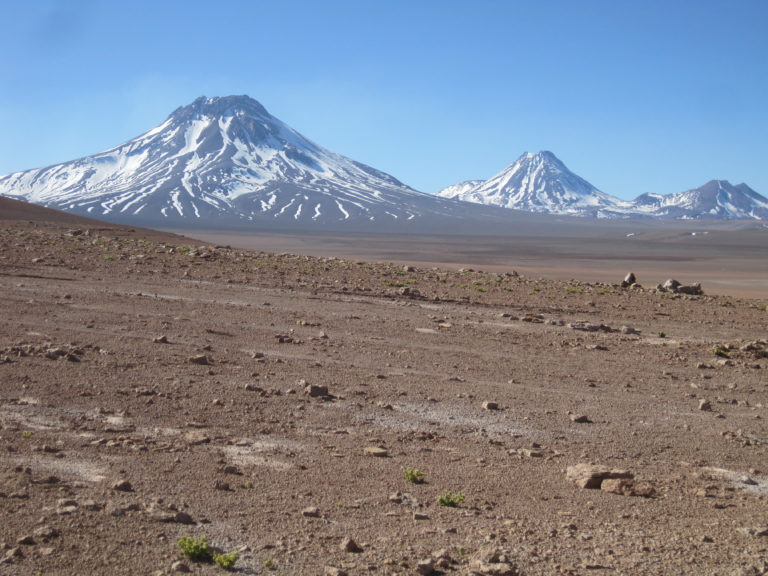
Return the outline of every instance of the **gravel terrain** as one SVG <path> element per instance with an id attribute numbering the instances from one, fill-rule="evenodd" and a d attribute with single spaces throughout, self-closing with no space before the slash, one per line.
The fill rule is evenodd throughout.
<path id="1" fill-rule="evenodd" d="M 271 253 L 202 244 L 188 238 L 77 221 L 43 222 L 38 218 L 0 221 L 0 574 L 224 574 L 212 558 L 219 552 L 237 552 L 234 574 L 710 575 L 744 576 L 768 574 L 768 301 L 716 296 L 694 296 L 619 285 L 628 270 L 616 270 L 616 284 L 543 280 L 513 272 L 454 271 L 437 268 Z M 177 542 L 183 537 L 206 538 L 211 554 L 199 562 L 184 557 Z"/>

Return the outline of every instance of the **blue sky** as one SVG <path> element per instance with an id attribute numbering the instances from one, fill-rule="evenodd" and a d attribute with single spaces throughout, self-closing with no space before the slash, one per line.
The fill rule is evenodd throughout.
<path id="1" fill-rule="evenodd" d="M 644 192 L 670 193 L 692 188 L 715 178 L 747 183 L 765 196 L 768 189 L 768 0 L 273 0 L 177 0 L 0 0 L 0 19 L 5 25 L 0 38 L 0 174 L 66 161 L 117 145 L 161 123 L 175 109 L 201 95 L 247 94 L 257 99 L 273 114 L 319 144 L 390 173 L 417 189 L 432 192 L 461 180 L 492 177 L 525 151 L 552 150 L 574 171 L 604 191 L 628 199 Z"/>

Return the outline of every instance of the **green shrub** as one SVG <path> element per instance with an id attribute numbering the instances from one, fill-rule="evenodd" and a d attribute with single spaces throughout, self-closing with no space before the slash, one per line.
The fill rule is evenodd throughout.
<path id="1" fill-rule="evenodd" d="M 668 337 L 667 336 L 666 332 L 662 331 L 661 331 L 659 332 L 658 333 L 658 337 L 663 339 L 664 338 Z"/>
<path id="2" fill-rule="evenodd" d="M 225 570 L 230 570 L 233 568 L 239 557 L 239 556 L 236 552 L 224 553 L 218 553 L 214 552 L 213 557 L 214 562 L 219 566 Z"/>
<path id="3" fill-rule="evenodd" d="M 713 355 L 718 357 L 725 358 L 729 358 L 729 355 L 727 347 L 723 345 L 716 345 L 712 350 Z"/>
<path id="4" fill-rule="evenodd" d="M 446 492 L 446 493 L 439 497 L 438 496 L 437 502 L 440 506 L 453 507 L 457 507 L 464 501 L 465 497 L 462 492 L 457 492 L 455 495 L 450 492 Z"/>
<path id="5" fill-rule="evenodd" d="M 420 484 L 425 482 L 425 476 L 421 470 L 409 467 L 405 469 L 404 474 L 406 481 L 415 484 Z"/>
<path id="6" fill-rule="evenodd" d="M 201 537 L 199 540 L 188 536 L 178 539 L 178 545 L 183 555 L 190 560 L 197 562 L 206 562 L 211 560 L 211 552 L 207 540 L 205 536 Z"/>

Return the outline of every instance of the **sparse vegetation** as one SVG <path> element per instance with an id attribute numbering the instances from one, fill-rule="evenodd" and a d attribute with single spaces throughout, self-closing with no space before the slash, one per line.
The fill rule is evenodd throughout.
<path id="1" fill-rule="evenodd" d="M 178 545 L 183 555 L 190 560 L 197 562 L 207 562 L 211 560 L 211 552 L 206 537 L 204 536 L 199 539 L 187 536 L 178 539 Z"/>
<path id="2" fill-rule="evenodd" d="M 458 492 L 454 494 L 450 492 L 446 492 L 446 493 L 438 497 L 437 501 L 438 505 L 448 507 L 457 507 L 466 499 L 462 492 Z"/>
<path id="3" fill-rule="evenodd" d="M 404 475 L 407 482 L 415 484 L 420 484 L 425 482 L 425 476 L 421 470 L 415 468 L 407 467 L 404 472 Z"/>
<path id="4" fill-rule="evenodd" d="M 269 558 L 263 558 L 262 563 L 263 567 L 268 570 L 275 570 L 277 569 L 277 565 L 275 561 L 273 559 Z"/>
<path id="5" fill-rule="evenodd" d="M 230 570 L 233 568 L 239 557 L 238 552 L 221 553 L 213 552 L 213 559 L 216 564 L 225 570 Z"/>
<path id="6" fill-rule="evenodd" d="M 723 345 L 716 345 L 712 350 L 712 355 L 723 358 L 729 358 L 728 348 Z"/>
<path id="7" fill-rule="evenodd" d="M 664 338 L 668 337 L 667 336 L 666 332 L 662 331 L 659 331 L 658 333 L 658 337 L 663 339 Z"/>
<path id="8" fill-rule="evenodd" d="M 33 436 L 33 432 L 31 431 L 26 430 L 21 433 L 22 438 L 27 439 L 31 438 Z"/>
<path id="9" fill-rule="evenodd" d="M 400 288 L 405 286 L 405 284 L 401 282 L 397 281 L 385 281 L 383 284 L 386 286 L 391 287 Z"/>
<path id="10" fill-rule="evenodd" d="M 235 552 L 226 553 L 211 549 L 205 536 L 198 539 L 188 536 L 186 536 L 179 539 L 177 543 L 183 555 L 190 560 L 194 562 L 213 562 L 225 570 L 231 570 L 240 556 Z"/>

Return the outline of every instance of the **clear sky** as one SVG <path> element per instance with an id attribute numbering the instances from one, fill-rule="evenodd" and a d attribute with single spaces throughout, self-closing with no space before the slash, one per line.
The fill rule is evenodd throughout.
<path id="1" fill-rule="evenodd" d="M 643 192 L 671 193 L 693 188 L 713 178 L 746 183 L 768 196 L 768 0 L 99 0 L 0 0 L 0 126 L 0 174 L 66 161 L 113 147 L 161 123 L 176 108 L 202 95 L 249 94 L 273 114 L 319 144 L 387 172 L 419 190 L 433 192 L 461 180 L 489 178 L 526 151 L 551 150 L 574 171 L 605 192 L 629 199 Z"/>

